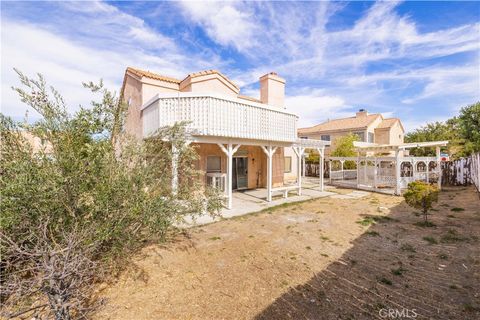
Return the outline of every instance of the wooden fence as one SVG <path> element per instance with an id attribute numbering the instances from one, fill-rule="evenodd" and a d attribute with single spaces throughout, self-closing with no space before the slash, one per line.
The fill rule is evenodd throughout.
<path id="1" fill-rule="evenodd" d="M 463 158 L 453 161 L 446 162 L 442 162 L 442 185 L 475 185 L 476 189 L 480 192 L 480 153 L 477 153 L 465 158 Z"/>

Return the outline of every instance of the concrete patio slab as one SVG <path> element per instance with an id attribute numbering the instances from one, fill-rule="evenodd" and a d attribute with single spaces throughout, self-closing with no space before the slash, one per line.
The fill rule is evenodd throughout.
<path id="1" fill-rule="evenodd" d="M 319 185 L 311 180 L 307 180 L 303 185 L 301 197 L 292 191 L 286 199 L 280 194 L 275 194 L 271 202 L 266 202 L 267 194 L 267 190 L 263 188 L 258 189 L 233 192 L 233 205 L 231 210 L 225 208 L 220 212 L 220 216 L 214 218 L 209 215 L 203 215 L 195 219 L 187 218 L 183 227 L 191 227 L 210 223 L 259 211 L 286 203 L 298 202 L 317 198 L 328 197 L 343 199 L 351 199 L 360 198 L 370 194 L 370 192 L 360 191 L 353 191 L 347 194 L 339 194 L 335 192 L 336 188 L 332 186 L 326 186 L 324 191 L 321 191 Z"/>

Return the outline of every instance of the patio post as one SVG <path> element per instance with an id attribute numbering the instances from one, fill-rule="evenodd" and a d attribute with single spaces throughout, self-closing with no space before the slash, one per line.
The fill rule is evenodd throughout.
<path id="1" fill-rule="evenodd" d="M 219 143 L 218 145 L 222 151 L 226 154 L 227 158 L 227 185 L 226 189 L 227 201 L 227 207 L 228 209 L 232 209 L 232 191 L 233 161 L 233 155 L 238 149 L 241 145 L 239 144 L 235 146 L 231 143 L 227 143 L 226 147 L 222 144 Z"/>
<path id="2" fill-rule="evenodd" d="M 305 155 L 303 151 L 302 154 L 303 154 L 301 158 L 302 160 L 302 165 L 303 171 L 301 173 L 304 178 L 305 176 L 306 168 L 306 164 Z"/>
<path id="3" fill-rule="evenodd" d="M 395 165 L 395 181 L 396 185 L 395 192 L 396 195 L 401 195 L 401 180 L 400 182 L 401 177 L 400 173 L 401 169 L 400 156 L 400 151 L 398 148 L 395 152 L 395 160 L 396 158 Z"/>
<path id="4" fill-rule="evenodd" d="M 430 161 L 427 160 L 426 171 L 426 182 L 429 183 L 429 167 Z"/>
<path id="5" fill-rule="evenodd" d="M 436 149 L 436 157 L 438 174 L 438 178 L 437 185 L 439 190 L 441 190 L 442 171 L 441 166 L 441 151 L 440 146 L 437 146 Z"/>
<path id="6" fill-rule="evenodd" d="M 359 178 L 360 170 L 359 165 L 360 167 L 360 153 L 358 150 L 357 154 L 356 169 L 357 172 L 356 173 L 357 182 L 356 185 L 358 189 L 360 183 L 358 182 L 360 182 Z"/>
<path id="7" fill-rule="evenodd" d="M 301 173 L 302 167 L 302 160 L 304 160 L 304 152 L 305 148 L 301 147 L 294 147 L 292 148 L 297 156 L 298 161 L 297 162 L 297 177 L 298 191 L 298 195 L 302 195 L 302 171 Z M 304 163 L 303 161 L 303 165 L 304 167 Z"/>
<path id="8" fill-rule="evenodd" d="M 373 186 L 376 191 L 377 188 L 377 172 L 378 174 L 377 165 L 377 159 L 375 156 L 374 161 L 374 177 Z"/>
<path id="9" fill-rule="evenodd" d="M 277 147 L 273 147 L 271 145 L 267 146 L 261 146 L 263 151 L 267 156 L 267 201 L 270 202 L 272 201 L 272 173 L 273 175 L 272 160 L 273 156 L 277 149 Z"/>
<path id="10" fill-rule="evenodd" d="M 324 147 L 320 148 L 316 148 L 319 153 L 319 175 L 320 191 L 324 191 Z"/>

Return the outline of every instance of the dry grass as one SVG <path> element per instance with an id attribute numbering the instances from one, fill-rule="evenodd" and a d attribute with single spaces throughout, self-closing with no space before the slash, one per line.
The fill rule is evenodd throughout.
<path id="1" fill-rule="evenodd" d="M 320 199 L 225 221 L 193 229 L 173 243 L 163 247 L 155 246 L 148 247 L 139 255 L 131 272 L 125 272 L 116 284 L 101 291 L 99 295 L 106 298 L 107 303 L 96 315 L 97 319 L 330 319 L 338 318 L 365 319 L 377 318 L 379 308 L 415 308 L 420 318 L 450 319 L 479 317 L 480 271 L 480 243 L 477 236 L 480 232 L 479 200 L 472 189 L 454 189 L 441 194 L 437 210 L 429 218 L 436 226 L 426 229 L 413 224 L 419 220 L 403 202 L 402 198 L 376 194 L 360 199 Z M 454 218 L 450 217 L 450 207 L 463 207 L 464 211 L 457 211 Z M 379 212 L 378 206 L 387 207 L 387 211 Z M 435 243 L 424 239 L 441 239 Z"/>

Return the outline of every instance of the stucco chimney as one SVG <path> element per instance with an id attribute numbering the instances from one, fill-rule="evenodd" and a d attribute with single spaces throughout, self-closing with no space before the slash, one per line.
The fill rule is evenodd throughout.
<path id="1" fill-rule="evenodd" d="M 285 108 L 285 79 L 281 78 L 276 73 L 272 72 L 260 77 L 260 98 L 261 102 L 270 105 Z"/>
<path id="2" fill-rule="evenodd" d="M 356 117 L 361 117 L 368 116 L 368 113 L 366 109 L 358 109 L 360 110 L 356 113 Z"/>

